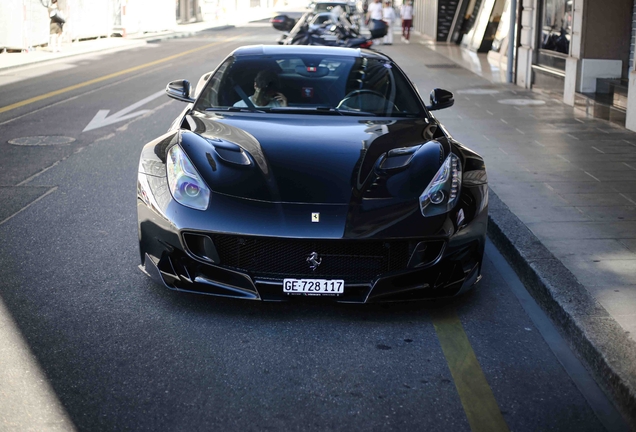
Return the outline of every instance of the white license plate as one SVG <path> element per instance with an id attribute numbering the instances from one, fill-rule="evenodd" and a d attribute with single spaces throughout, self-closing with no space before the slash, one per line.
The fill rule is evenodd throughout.
<path id="1" fill-rule="evenodd" d="M 283 279 L 283 292 L 287 294 L 323 295 L 341 295 L 344 291 L 344 280 L 307 279 Z"/>

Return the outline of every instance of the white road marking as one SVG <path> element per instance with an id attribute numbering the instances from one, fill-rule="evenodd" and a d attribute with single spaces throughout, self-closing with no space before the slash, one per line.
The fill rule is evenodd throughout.
<path id="1" fill-rule="evenodd" d="M 622 193 L 619 193 L 619 195 L 620 195 L 627 200 L 633 204 L 636 205 L 636 202 L 628 197 Z"/>
<path id="2" fill-rule="evenodd" d="M 4 224 L 5 223 L 20 213 L 34 204 L 45 198 L 47 196 L 54 192 L 58 189 L 58 186 L 54 186 L 42 195 L 31 202 L 13 214 L 4 219 L 5 220 L 0 221 L 0 225 Z"/>
<path id="3" fill-rule="evenodd" d="M 567 163 L 571 163 L 570 161 L 563 156 L 561 155 L 557 155 L 557 157 L 558 157 L 567 162 Z"/>
<path id="4" fill-rule="evenodd" d="M 588 175 L 594 179 L 599 182 L 601 182 L 601 180 L 597 178 L 593 175 L 586 171 L 583 172 Z"/>
<path id="5" fill-rule="evenodd" d="M 110 110 L 100 110 L 84 129 L 83 132 L 89 131 L 122 121 L 130 119 L 146 113 L 150 110 L 142 110 L 134 112 L 133 111 L 155 99 L 165 95 L 165 90 L 161 90 L 127 107 L 108 117 Z"/>

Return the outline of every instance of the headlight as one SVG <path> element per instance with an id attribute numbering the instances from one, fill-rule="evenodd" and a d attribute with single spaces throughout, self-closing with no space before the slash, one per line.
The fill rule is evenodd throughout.
<path id="1" fill-rule="evenodd" d="M 210 192 L 208 188 L 205 184 L 187 156 L 180 147 L 179 145 L 174 145 L 169 151 L 166 165 L 168 182 L 171 194 L 176 201 L 184 206 L 200 210 L 206 210 L 208 206 Z"/>
<path id="2" fill-rule="evenodd" d="M 420 197 L 420 206 L 423 217 L 433 216 L 445 213 L 451 210 L 457 202 L 459 196 L 462 178 L 461 164 L 458 157 L 451 153 L 446 159 L 430 183 Z"/>

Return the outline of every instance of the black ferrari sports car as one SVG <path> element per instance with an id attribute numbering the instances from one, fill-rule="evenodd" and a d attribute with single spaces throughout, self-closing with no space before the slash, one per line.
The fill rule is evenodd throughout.
<path id="1" fill-rule="evenodd" d="M 245 46 L 234 51 L 213 71 L 203 76 L 193 91 L 187 79 L 168 83 L 167 94 L 188 104 L 164 135 L 143 146 L 138 173 L 138 222 L 141 269 L 161 284 L 174 290 L 248 299 L 279 301 L 311 296 L 356 303 L 409 300 L 457 295 L 479 281 L 487 226 L 487 179 L 484 161 L 479 155 L 455 141 L 430 111 L 453 106 L 453 93 L 440 89 L 433 90 L 427 107 L 405 74 L 388 56 L 369 50 L 310 46 Z"/>

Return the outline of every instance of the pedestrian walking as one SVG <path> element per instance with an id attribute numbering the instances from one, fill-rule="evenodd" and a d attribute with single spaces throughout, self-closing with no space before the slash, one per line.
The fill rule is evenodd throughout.
<path id="1" fill-rule="evenodd" d="M 401 40 L 407 44 L 409 44 L 410 34 L 410 29 L 412 25 L 413 15 L 413 11 L 412 0 L 407 0 L 401 7 L 400 12 L 400 16 L 402 20 L 402 36 Z"/>
<path id="2" fill-rule="evenodd" d="M 374 2 L 368 5 L 366 24 L 369 25 L 371 21 L 382 21 L 383 15 L 383 8 L 380 0 L 374 0 Z M 374 43 L 381 44 L 381 40 L 382 39 L 378 38 Z"/>
<path id="3" fill-rule="evenodd" d="M 52 0 L 47 9 L 50 20 L 50 34 L 49 45 L 50 49 L 54 52 L 61 52 L 61 45 L 63 29 L 63 26 L 65 22 L 59 10 L 57 2 L 59 0 Z"/>
<path id="4" fill-rule="evenodd" d="M 396 20 L 397 17 L 394 9 L 391 5 L 391 0 L 385 0 L 385 4 L 382 11 L 383 15 L 383 20 L 387 25 L 387 33 L 384 37 L 383 42 L 384 45 L 392 45 L 393 41 L 393 24 Z"/>

